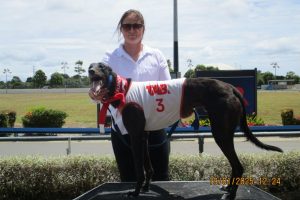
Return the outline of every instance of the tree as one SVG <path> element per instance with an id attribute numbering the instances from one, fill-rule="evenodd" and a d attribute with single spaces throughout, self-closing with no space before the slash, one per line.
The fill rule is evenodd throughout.
<path id="1" fill-rule="evenodd" d="M 295 84 L 299 83 L 300 79 L 300 77 L 293 72 L 294 71 L 289 71 L 288 73 L 287 71 L 286 78 L 287 79 L 294 79 L 294 83 L 297 83 Z"/>
<path id="2" fill-rule="evenodd" d="M 295 82 L 293 83 L 298 84 L 300 83 L 300 76 L 296 75 L 294 77 Z"/>
<path id="3" fill-rule="evenodd" d="M 290 72 L 287 72 L 286 77 L 286 79 L 293 79 L 293 78 L 295 75 L 296 74 L 292 71 L 288 71 Z"/>
<path id="4" fill-rule="evenodd" d="M 32 83 L 33 78 L 31 77 L 29 77 L 26 79 L 26 83 Z"/>
<path id="5" fill-rule="evenodd" d="M 75 70 L 74 70 L 79 76 L 80 77 L 83 72 L 84 74 L 85 70 L 84 68 L 83 70 L 82 64 L 83 66 L 83 61 L 79 60 L 76 62 L 75 63 L 76 67 L 75 65 Z"/>
<path id="6" fill-rule="evenodd" d="M 61 76 L 62 75 L 64 79 L 69 79 L 71 77 L 67 74 L 62 74 L 61 72 Z"/>
<path id="7" fill-rule="evenodd" d="M 173 70 L 172 64 L 170 60 L 171 59 L 167 59 L 167 64 L 170 72 L 174 72 L 174 68 Z"/>
<path id="8" fill-rule="evenodd" d="M 274 79 L 274 77 L 273 73 L 272 73 L 268 71 L 264 73 L 262 73 L 262 79 L 263 77 L 264 84 L 268 84 L 268 81 Z"/>
<path id="9" fill-rule="evenodd" d="M 260 70 L 257 70 L 257 76 L 256 74 L 257 78 L 257 85 L 260 86 L 264 84 L 264 81 L 262 73 Z"/>
<path id="10" fill-rule="evenodd" d="M 28 77 L 25 82 L 24 85 L 26 88 L 33 88 L 33 78 L 32 77 Z"/>
<path id="11" fill-rule="evenodd" d="M 0 88 L 3 89 L 7 86 L 6 85 L 4 81 L 0 81 Z"/>
<path id="12" fill-rule="evenodd" d="M 50 79 L 49 82 L 50 86 L 53 87 L 58 87 L 63 85 L 63 79 L 64 79 L 63 75 L 57 72 L 56 72 L 52 74 Z"/>
<path id="13" fill-rule="evenodd" d="M 39 88 L 43 87 L 46 83 L 47 79 L 47 77 L 43 71 L 41 70 L 37 70 L 39 71 L 36 71 L 35 75 L 34 75 L 32 80 L 33 84 L 34 87 Z"/>
<path id="14" fill-rule="evenodd" d="M 207 71 L 216 71 L 220 69 L 218 67 L 208 66 L 206 68 Z"/>
<path id="15" fill-rule="evenodd" d="M 17 76 L 13 76 L 13 77 L 10 82 L 13 89 L 14 88 L 20 88 L 22 86 L 22 82 L 20 78 Z"/>
<path id="16" fill-rule="evenodd" d="M 205 65 L 201 64 L 200 65 L 196 65 L 195 70 L 196 71 L 202 71 L 200 70 L 205 71 L 206 71 L 206 69 Z"/>
<path id="17" fill-rule="evenodd" d="M 193 69 L 189 69 L 184 75 L 185 78 L 195 78 L 196 76 L 195 75 L 195 71 Z"/>
<path id="18" fill-rule="evenodd" d="M 216 67 L 210 66 L 206 66 L 202 64 L 198 65 L 194 68 L 196 69 L 190 69 L 185 73 L 184 77 L 188 78 L 192 78 L 196 77 L 196 71 L 209 71 L 220 70 Z"/>
<path id="19" fill-rule="evenodd" d="M 90 84 L 90 80 L 88 76 L 83 76 L 82 78 L 82 82 L 83 86 L 89 86 Z"/>
<path id="20" fill-rule="evenodd" d="M 201 65 L 197 65 L 195 68 L 195 71 L 214 71 L 219 70 L 218 67 L 208 66 L 206 66 L 202 64 Z"/>

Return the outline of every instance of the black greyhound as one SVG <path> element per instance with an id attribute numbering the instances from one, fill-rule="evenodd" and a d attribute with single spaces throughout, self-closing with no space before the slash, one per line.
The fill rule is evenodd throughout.
<path id="1" fill-rule="evenodd" d="M 108 103 L 120 111 L 124 125 L 130 136 L 131 142 L 131 147 L 134 159 L 137 178 L 135 190 L 127 195 L 138 196 L 141 189 L 147 192 L 153 171 L 148 151 L 147 131 L 153 130 L 151 126 L 147 127 L 148 120 L 158 124 L 165 119 L 161 116 L 153 120 L 153 115 L 146 114 L 145 107 L 147 111 L 152 108 L 160 112 L 165 110 L 167 106 L 162 100 L 172 93 L 170 85 L 179 80 L 173 80 L 161 82 L 142 82 L 143 90 L 138 92 L 143 93 L 143 95 L 135 92 L 133 96 L 137 96 L 141 98 L 145 94 L 149 94 L 150 97 L 156 98 L 155 105 L 149 105 L 149 103 L 145 103 L 140 99 L 134 100 L 130 97 L 132 88 L 135 88 L 137 82 L 133 82 L 129 79 L 122 78 L 112 71 L 110 67 L 103 63 L 92 63 L 89 68 L 89 76 L 91 83 L 91 87 L 89 94 L 92 99 L 103 103 L 106 108 Z M 188 78 L 182 79 L 182 84 L 177 84 L 182 91 L 180 96 L 175 96 L 180 102 L 179 106 L 171 109 L 180 112 L 180 117 L 184 118 L 189 116 L 193 113 L 193 109 L 200 106 L 204 107 L 208 114 L 209 119 L 211 123 L 211 131 L 216 142 L 228 160 L 232 168 L 230 183 L 227 187 L 223 188 L 227 193 L 222 197 L 226 199 L 235 199 L 238 185 L 234 180 L 241 177 L 244 171 L 235 151 L 234 144 L 234 133 L 238 125 L 243 132 L 247 139 L 262 149 L 283 152 L 280 148 L 262 143 L 252 133 L 247 124 L 245 107 L 243 98 L 237 89 L 231 85 L 218 80 L 205 78 Z M 176 121 L 169 121 L 162 126 L 167 127 Z M 142 185 L 145 180 L 145 186 Z"/>

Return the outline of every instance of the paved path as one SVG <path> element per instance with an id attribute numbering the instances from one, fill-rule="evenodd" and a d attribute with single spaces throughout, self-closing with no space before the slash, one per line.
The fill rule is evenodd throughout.
<path id="1" fill-rule="evenodd" d="M 68 145 L 68 141 L 60 141 L 56 142 L 50 141 L 52 142 L 0 142 L 0 156 L 30 155 L 56 156 L 61 155 L 66 155 Z M 71 141 L 71 154 L 74 155 L 82 154 L 87 155 L 87 154 L 94 155 L 113 155 L 113 152 L 110 141 Z M 171 142 L 171 154 L 197 155 L 199 151 L 198 150 L 198 140 L 191 139 L 189 140 L 175 140 Z M 285 152 L 295 150 L 300 151 L 300 138 L 285 138 L 273 137 L 271 138 L 258 138 L 262 141 L 268 144 L 274 145 L 282 148 Z M 257 147 L 243 138 L 235 138 L 235 146 L 237 153 L 261 153 L 268 152 Z M 212 139 L 207 138 L 204 142 L 204 153 L 212 155 L 220 155 L 222 154 L 219 148 Z"/>

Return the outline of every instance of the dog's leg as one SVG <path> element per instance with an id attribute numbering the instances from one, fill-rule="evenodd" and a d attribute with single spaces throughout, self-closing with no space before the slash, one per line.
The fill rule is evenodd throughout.
<path id="1" fill-rule="evenodd" d="M 124 106 L 124 107 L 122 111 L 122 117 L 124 125 L 128 132 L 131 140 L 131 147 L 135 168 L 137 181 L 136 186 L 134 191 L 127 194 L 130 196 L 138 196 L 142 187 L 143 183 L 145 179 L 144 170 L 144 162 L 145 164 L 144 157 L 145 153 L 144 152 L 147 147 L 145 146 L 147 143 L 147 135 L 145 131 L 144 132 L 145 124 L 145 118 L 143 109 L 138 104 L 134 103 L 129 103 Z"/>
<path id="2" fill-rule="evenodd" d="M 144 170 L 144 152 L 146 147 L 145 144 L 143 136 L 146 133 L 142 130 L 141 132 L 129 132 L 131 140 L 131 145 L 133 158 L 135 166 L 136 175 L 137 179 L 136 187 L 134 192 L 130 192 L 129 195 L 136 196 L 138 196 L 142 187 L 143 183 L 145 179 Z"/>
<path id="3" fill-rule="evenodd" d="M 237 181 L 242 177 L 243 172 L 243 168 L 238 158 L 234 149 L 233 141 L 231 142 L 230 143 L 228 139 L 226 142 L 227 145 L 225 145 L 224 141 L 221 142 L 216 140 L 217 143 L 220 147 L 224 154 L 228 160 L 232 168 L 232 171 L 229 185 L 223 189 L 229 193 L 230 194 L 223 195 L 225 196 L 221 199 L 227 199 L 234 200 L 236 196 L 237 188 L 238 190 L 238 185 Z"/>
<path id="4" fill-rule="evenodd" d="M 148 140 L 149 135 L 147 134 L 149 134 L 147 131 L 146 136 L 147 138 L 145 139 L 144 158 L 145 163 L 144 161 L 144 163 L 146 175 L 145 185 L 143 186 L 142 190 L 145 192 L 149 191 L 149 189 L 150 181 L 154 172 L 153 169 L 151 162 L 149 153 Z"/>
<path id="5" fill-rule="evenodd" d="M 243 172 L 243 168 L 239 160 L 235 151 L 234 144 L 234 132 L 236 125 L 236 124 L 235 120 L 231 120 L 235 118 L 234 116 L 229 117 L 221 116 L 216 116 L 218 117 L 213 117 L 211 118 L 212 130 L 213 135 L 216 142 L 228 160 L 232 168 L 232 172 L 229 185 L 225 188 L 223 189 L 229 193 L 224 195 L 222 198 L 223 199 L 235 200 L 236 194 L 238 187 L 237 180 L 242 177 Z"/>

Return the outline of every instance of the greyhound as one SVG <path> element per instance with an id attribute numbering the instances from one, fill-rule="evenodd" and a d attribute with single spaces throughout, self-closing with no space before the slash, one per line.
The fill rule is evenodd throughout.
<path id="1" fill-rule="evenodd" d="M 124 78 L 114 73 L 108 65 L 103 63 L 92 63 L 88 71 L 91 84 L 89 95 L 93 100 L 103 103 L 103 107 L 101 111 L 103 119 L 109 104 L 116 108 L 121 115 L 124 125 L 130 136 L 131 142 L 131 148 L 135 164 L 137 179 L 135 190 L 128 193 L 129 196 L 138 196 L 141 190 L 148 191 L 153 171 L 148 151 L 148 144 L 147 131 L 156 130 L 167 127 L 181 118 L 185 118 L 191 115 L 195 107 L 202 107 L 207 111 L 209 119 L 211 123 L 211 130 L 215 141 L 222 151 L 230 163 L 232 170 L 230 180 L 230 184 L 223 188 L 226 192 L 222 198 L 231 200 L 235 199 L 238 185 L 235 181 L 237 178 L 241 178 L 244 171 L 234 148 L 234 134 L 237 127 L 244 133 L 247 139 L 262 149 L 283 152 L 280 148 L 262 143 L 253 134 L 247 125 L 244 99 L 237 89 L 233 86 L 227 83 L 218 80 L 207 78 L 196 78 L 176 79 L 164 81 L 135 82 L 128 78 Z"/>

